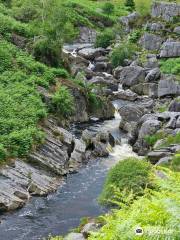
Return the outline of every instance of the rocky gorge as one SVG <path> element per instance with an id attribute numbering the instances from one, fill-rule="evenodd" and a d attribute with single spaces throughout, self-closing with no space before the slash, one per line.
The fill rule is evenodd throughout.
<path id="1" fill-rule="evenodd" d="M 124 147 L 123 139 L 126 139 L 126 146 L 131 155 L 146 156 L 151 163 L 159 165 L 170 162 L 175 153 L 180 151 L 180 143 L 172 143 L 167 146 L 163 144 L 168 136 L 176 136 L 180 134 L 180 88 L 179 75 L 163 73 L 160 66 L 161 59 L 180 58 L 180 45 L 178 27 L 173 25 L 169 27 L 175 17 L 180 17 L 180 4 L 171 3 L 155 2 L 152 7 L 151 19 L 142 25 L 143 32 L 138 41 L 143 53 L 143 62 L 140 52 L 136 52 L 132 59 L 125 59 L 123 66 L 113 67 L 109 57 L 113 49 L 113 45 L 106 48 L 100 47 L 96 48 L 94 44 L 96 37 L 96 31 L 85 27 L 80 28 L 80 37 L 72 44 L 64 45 L 62 54 L 64 62 L 73 77 L 81 82 L 95 86 L 92 91 L 101 96 L 104 101 L 98 108 L 91 108 L 88 103 L 86 95 L 81 88 L 69 81 L 65 83 L 75 99 L 75 111 L 70 120 L 70 127 L 66 127 L 57 116 L 50 115 L 43 123 L 42 127 L 46 135 L 44 143 L 39 146 L 25 159 L 17 159 L 5 165 L 0 168 L 0 212 L 13 211 L 22 207 L 29 202 L 32 196 L 45 196 L 56 191 L 64 182 L 65 176 L 76 173 L 93 160 L 108 158 L 118 147 Z M 124 30 L 127 34 L 131 34 L 135 27 L 132 23 L 141 17 L 138 13 L 134 12 L 129 15 L 119 19 L 119 24 L 124 26 Z M 68 240 L 86 239 L 91 231 L 95 231 L 100 227 L 93 223 L 88 223 L 83 229 L 81 233 L 73 233 L 67 236 Z M 115 120 L 118 127 L 114 131 L 106 126 L 104 130 L 101 126 L 93 132 L 88 128 L 95 123 L 109 122 L 115 125 Z M 51 105 L 51 93 L 42 87 L 38 89 L 45 103 Z M 80 132 L 80 136 L 74 133 L 71 128 L 74 124 L 78 126 L 89 125 Z M 153 145 L 148 141 L 148 137 L 157 134 L 164 136 Z M 163 112 L 159 110 L 161 105 L 166 106 Z M 122 151 L 115 157 L 121 159 Z M 119 116 L 113 121 L 114 114 Z M 39 239 L 30 237 L 25 239 Z M 119 44 L 118 38 L 115 44 Z M 64 82 L 61 78 L 59 81 Z"/>

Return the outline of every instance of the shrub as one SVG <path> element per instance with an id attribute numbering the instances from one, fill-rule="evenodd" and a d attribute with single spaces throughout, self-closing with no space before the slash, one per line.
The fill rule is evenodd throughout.
<path id="1" fill-rule="evenodd" d="M 180 75 L 180 58 L 171 58 L 173 59 L 161 60 L 160 63 L 161 70 L 163 73 L 170 74 Z"/>
<path id="2" fill-rule="evenodd" d="M 129 39 L 128 39 L 130 43 L 137 43 L 141 36 L 142 32 L 141 30 L 137 29 L 138 30 L 134 30 L 129 36 Z"/>
<path id="3" fill-rule="evenodd" d="M 113 13 L 114 11 L 114 5 L 112 3 L 108 2 L 106 2 L 103 7 L 102 9 L 105 14 L 109 15 Z"/>
<path id="4" fill-rule="evenodd" d="M 123 43 L 118 47 L 114 48 L 114 49 L 110 57 L 112 65 L 114 66 L 112 67 L 116 67 L 120 65 L 124 65 L 124 60 L 130 58 L 134 55 L 136 50 L 136 46 L 134 44 L 128 43 Z"/>
<path id="5" fill-rule="evenodd" d="M 154 146 L 157 141 L 166 137 L 166 134 L 162 131 L 157 133 L 156 133 L 153 135 L 149 135 L 145 136 L 145 138 L 144 139 L 149 146 Z"/>
<path id="6" fill-rule="evenodd" d="M 74 99 L 68 88 L 64 86 L 61 86 L 57 92 L 54 95 L 52 99 L 52 103 L 53 103 L 58 113 L 65 118 L 68 117 L 69 117 L 73 114 L 74 110 Z"/>
<path id="7" fill-rule="evenodd" d="M 135 10 L 135 4 L 134 0 L 126 0 L 125 2 L 125 6 L 128 7 L 129 10 L 131 11 Z"/>
<path id="8" fill-rule="evenodd" d="M 150 187 L 152 184 L 150 180 L 150 177 L 152 168 L 151 164 L 144 160 L 140 160 L 135 158 L 129 158 L 122 161 L 121 161 L 114 167 L 109 171 L 102 193 L 100 197 L 100 201 L 101 203 L 106 204 L 110 202 L 116 198 L 115 194 L 114 189 L 116 189 L 120 191 L 127 190 L 127 193 L 131 191 L 137 196 L 142 194 L 144 189 L 148 186 Z"/>
<path id="9" fill-rule="evenodd" d="M 112 44 L 114 39 L 115 39 L 115 33 L 111 30 L 105 30 L 105 31 L 97 35 L 95 46 L 95 47 L 99 47 L 106 48 Z"/>

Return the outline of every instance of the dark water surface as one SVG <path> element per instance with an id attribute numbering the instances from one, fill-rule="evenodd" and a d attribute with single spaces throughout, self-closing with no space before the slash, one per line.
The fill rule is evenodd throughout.
<path id="1" fill-rule="evenodd" d="M 17 211 L 0 216 L 1 221 L 0 228 L 0 240 L 37 240 L 48 236 L 49 234 L 56 235 L 66 234 L 69 230 L 78 226 L 82 217 L 88 217 L 86 216 L 94 217 L 106 212 L 108 209 L 103 208 L 98 204 L 97 199 L 102 189 L 103 184 L 109 168 L 117 162 L 123 155 L 127 156 L 128 152 L 131 156 L 133 154 L 131 149 L 126 143 L 121 145 L 116 145 L 109 157 L 105 159 L 98 159 L 90 161 L 86 166 L 82 167 L 78 173 L 67 176 L 65 180 L 64 185 L 59 188 L 57 192 L 47 197 L 33 197 L 25 207 Z M 92 131 L 96 131 L 102 128 L 105 131 L 110 130 L 117 140 L 124 135 L 118 130 L 120 120 L 117 115 L 115 119 L 103 122 L 96 122 L 77 126 L 77 125 L 72 126 L 71 132 L 78 137 L 80 136 L 82 131 L 87 128 Z"/>

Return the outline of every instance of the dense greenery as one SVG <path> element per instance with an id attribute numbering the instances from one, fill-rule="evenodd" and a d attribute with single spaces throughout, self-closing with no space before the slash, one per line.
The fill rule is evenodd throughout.
<path id="1" fill-rule="evenodd" d="M 121 209 L 114 210 L 113 213 L 107 215 L 103 218 L 106 223 L 99 232 L 93 233 L 91 237 L 88 238 L 91 240 L 130 240 L 128 239 L 137 240 L 137 239 L 150 240 L 157 239 L 162 240 L 166 239 L 173 240 L 179 240 L 179 216 L 180 212 L 179 205 L 179 195 L 180 187 L 179 185 L 180 177 L 179 173 L 174 173 L 167 169 L 163 169 L 159 171 L 161 171 L 166 177 L 161 179 L 156 176 L 155 179 L 156 183 L 158 186 L 158 191 L 154 190 L 146 190 L 145 195 L 135 200 L 130 206 L 126 204 L 126 199 L 124 200 L 125 204 L 124 205 L 122 201 L 118 201 Z M 135 230 L 139 228 L 143 229 L 143 236 L 137 236 Z"/>
<path id="2" fill-rule="evenodd" d="M 141 195 L 146 187 L 152 187 L 151 177 L 150 175 L 152 167 L 151 166 L 147 161 L 134 158 L 130 158 L 119 162 L 118 164 L 109 171 L 108 176 L 105 183 L 103 191 L 100 197 L 100 202 L 105 203 L 109 203 L 113 202 L 116 198 L 116 191 L 121 191 L 126 190 L 128 194 L 131 190 L 135 196 Z"/>
<path id="3" fill-rule="evenodd" d="M 168 74 L 172 74 L 177 75 L 178 80 L 180 80 L 180 58 L 174 58 L 169 59 L 160 61 L 161 71 L 164 73 Z"/>
<path id="4" fill-rule="evenodd" d="M 131 57 L 135 54 L 136 46 L 134 44 L 127 42 L 129 43 L 124 43 L 126 42 L 122 43 L 117 47 L 115 48 L 114 49 L 110 57 L 113 67 L 116 67 L 120 65 L 123 66 L 124 64 L 124 60 L 131 58 L 133 58 Z"/>
<path id="5" fill-rule="evenodd" d="M 111 30 L 108 29 L 103 32 L 98 34 L 96 40 L 95 47 L 99 47 L 106 48 L 112 44 L 114 39 L 115 39 L 115 33 Z"/>

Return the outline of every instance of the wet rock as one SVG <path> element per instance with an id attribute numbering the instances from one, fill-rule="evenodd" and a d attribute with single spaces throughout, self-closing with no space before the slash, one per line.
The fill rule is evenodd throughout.
<path id="1" fill-rule="evenodd" d="M 174 81 L 175 80 L 171 77 L 167 77 L 159 81 L 158 88 L 158 97 L 173 96 L 179 96 L 180 92 L 180 85 Z"/>
<path id="2" fill-rule="evenodd" d="M 97 232 L 98 230 L 98 224 L 91 222 L 93 223 L 89 223 L 84 226 L 81 232 L 85 238 L 88 238 L 90 236 L 91 232 Z"/>
<path id="3" fill-rule="evenodd" d="M 160 53 L 160 57 L 163 58 L 167 58 L 180 57 L 180 42 L 178 41 L 173 40 L 169 39 L 171 40 L 167 40 L 162 46 Z"/>
<path id="4" fill-rule="evenodd" d="M 102 48 L 83 48 L 83 49 L 78 51 L 78 54 L 82 57 L 88 60 L 94 60 L 95 58 L 100 56 L 104 54 L 105 50 Z"/>
<path id="5" fill-rule="evenodd" d="M 179 16 L 180 10 L 180 5 L 176 3 L 159 2 L 154 2 L 152 6 L 152 14 L 151 12 L 152 17 L 159 18 L 163 18 L 164 20 L 170 22 L 168 21 L 173 21 L 173 18 L 177 16 Z"/>
<path id="6" fill-rule="evenodd" d="M 177 121 L 175 117 L 171 117 L 169 121 L 166 125 L 165 128 L 175 129 L 176 127 L 176 121 Z"/>
<path id="7" fill-rule="evenodd" d="M 119 99 L 131 101 L 135 101 L 138 97 L 138 95 L 134 92 L 128 89 L 129 90 L 119 90 L 119 91 L 114 93 L 114 99 Z"/>
<path id="8" fill-rule="evenodd" d="M 108 78 L 106 78 L 102 76 L 96 76 L 94 77 L 90 80 L 88 82 L 92 84 L 104 86 L 106 86 L 110 89 L 114 91 L 115 91 L 118 89 L 118 85 L 114 80 L 114 79 L 106 77 Z"/>
<path id="9" fill-rule="evenodd" d="M 83 234 L 79 233 L 71 233 L 67 235 L 64 239 L 65 240 L 85 240 L 85 237 L 84 239 Z"/>
<path id="10" fill-rule="evenodd" d="M 142 46 L 147 50 L 158 50 L 160 49 L 162 44 L 164 40 L 163 38 L 157 35 L 149 33 L 146 33 L 141 37 L 140 41 L 139 41 Z"/>
<path id="11" fill-rule="evenodd" d="M 159 78 L 160 80 L 161 73 L 159 68 L 155 68 L 151 70 L 150 70 L 147 75 L 145 79 L 145 81 L 149 82 L 153 82 L 158 80 Z"/>
<path id="12" fill-rule="evenodd" d="M 138 66 L 126 66 L 128 67 L 124 67 L 120 74 L 120 80 L 123 86 L 126 87 L 130 87 L 139 83 L 143 82 L 145 79 L 145 72 L 143 68 Z"/>

